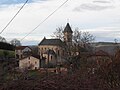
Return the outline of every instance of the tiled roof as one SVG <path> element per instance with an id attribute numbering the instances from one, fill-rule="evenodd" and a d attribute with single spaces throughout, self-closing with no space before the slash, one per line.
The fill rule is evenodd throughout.
<path id="1" fill-rule="evenodd" d="M 27 47 L 31 49 L 30 47 L 26 46 L 18 46 L 14 49 L 17 50 L 22 50 L 26 48 Z"/>
<path id="2" fill-rule="evenodd" d="M 37 59 L 40 59 L 40 56 L 38 55 L 30 55 L 28 56 L 20 59 L 18 60 L 23 60 L 30 57 L 33 57 Z"/>
<path id="3" fill-rule="evenodd" d="M 64 42 L 63 42 L 59 39 L 45 39 L 45 38 L 38 44 L 41 45 L 51 45 L 64 46 L 65 45 Z"/>
<path id="4" fill-rule="evenodd" d="M 73 32 L 68 22 L 67 24 L 63 32 L 63 33 L 68 32 L 73 33 Z"/>

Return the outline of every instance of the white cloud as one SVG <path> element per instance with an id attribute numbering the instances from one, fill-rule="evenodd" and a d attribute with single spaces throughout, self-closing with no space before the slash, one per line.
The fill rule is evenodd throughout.
<path id="1" fill-rule="evenodd" d="M 100 3 L 104 4 L 108 3 L 112 3 L 112 0 L 94 0 L 93 3 Z"/>
<path id="2" fill-rule="evenodd" d="M 67 22 L 67 19 L 69 19 L 69 21 L 73 28 L 78 27 L 82 30 L 88 30 L 98 38 L 100 38 L 97 40 L 104 40 L 104 37 L 106 41 L 109 40 L 114 40 L 111 38 L 120 38 L 119 36 L 120 24 L 120 11 L 119 13 L 120 7 L 120 1 L 118 0 L 113 0 L 109 2 L 111 3 L 104 2 L 109 0 L 102 0 L 102 2 L 99 2 L 100 0 L 90 0 L 69 0 L 68 2 L 44 23 L 32 33 L 21 42 L 24 44 L 28 43 L 35 44 L 40 42 L 45 35 L 47 38 L 51 38 L 50 37 L 57 27 L 61 26 L 65 26 Z M 10 40 L 14 38 L 20 39 L 24 37 L 26 34 L 32 30 L 42 21 L 59 6 L 66 0 L 47 0 L 43 2 L 44 1 L 39 0 L 39 2 L 29 3 L 27 4 L 14 20 L 7 28 L 3 33 L 2 36 L 3 36 L 8 40 Z M 21 6 L 23 4 L 19 4 L 17 5 L 11 5 L 6 7 L 6 6 L 0 8 L 0 30 L 4 29 L 3 28 L 7 23 L 13 16 L 18 10 Z M 73 11 L 76 7 L 80 7 L 81 11 Z M 108 33 L 108 37 L 106 39 L 106 34 Z M 38 0 L 33 0 L 36 1 Z M 80 6 L 83 5 L 82 7 Z M 86 8 L 85 6 L 86 4 Z"/>
<path id="3" fill-rule="evenodd" d="M 78 7 L 77 7 L 73 10 L 77 11 L 88 10 L 93 10 L 97 11 L 109 9 L 114 8 L 113 6 L 102 6 L 94 4 L 86 3 L 87 4 L 82 4 Z"/>
<path id="4" fill-rule="evenodd" d="M 120 27 L 97 27 L 99 28 L 90 29 L 86 29 L 81 31 L 86 31 L 91 33 L 92 34 L 96 37 L 96 41 L 114 41 L 114 39 L 120 39 Z"/>

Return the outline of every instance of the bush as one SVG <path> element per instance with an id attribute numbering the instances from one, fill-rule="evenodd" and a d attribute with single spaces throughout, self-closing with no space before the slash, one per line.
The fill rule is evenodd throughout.
<path id="1" fill-rule="evenodd" d="M 0 58 L 14 58 L 15 56 L 15 52 L 14 51 L 4 50 L 0 50 Z"/>

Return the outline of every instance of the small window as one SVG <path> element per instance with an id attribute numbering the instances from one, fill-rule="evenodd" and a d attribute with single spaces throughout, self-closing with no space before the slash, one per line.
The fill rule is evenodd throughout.
<path id="1" fill-rule="evenodd" d="M 46 51 L 46 48 L 45 49 Z"/>
<path id="2" fill-rule="evenodd" d="M 27 58 L 30 60 L 30 57 Z"/>
<path id="3" fill-rule="evenodd" d="M 51 61 L 53 57 L 51 55 Z"/>
<path id="4" fill-rule="evenodd" d="M 35 70 L 37 70 L 37 67 L 35 67 Z"/>
<path id="5" fill-rule="evenodd" d="M 24 57 L 22 56 L 22 54 L 20 58 Z"/>
<path id="6" fill-rule="evenodd" d="M 63 51 L 63 57 L 64 55 L 64 49 Z"/>
<path id="7" fill-rule="evenodd" d="M 60 54 L 59 49 L 58 51 L 58 57 Z"/>
<path id="8" fill-rule="evenodd" d="M 37 64 L 36 60 L 35 63 L 36 64 Z"/>
<path id="9" fill-rule="evenodd" d="M 30 61 L 27 62 L 30 64 Z"/>

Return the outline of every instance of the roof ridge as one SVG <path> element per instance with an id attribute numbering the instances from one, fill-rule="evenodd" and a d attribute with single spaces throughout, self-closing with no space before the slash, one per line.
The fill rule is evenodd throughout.
<path id="1" fill-rule="evenodd" d="M 41 45 L 57 45 L 62 46 L 63 45 L 63 41 L 60 39 L 44 39 L 38 44 Z"/>

